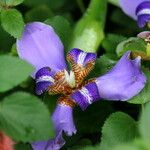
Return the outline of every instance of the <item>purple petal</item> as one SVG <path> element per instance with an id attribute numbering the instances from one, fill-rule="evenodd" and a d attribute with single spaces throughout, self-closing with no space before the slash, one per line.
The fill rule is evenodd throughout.
<path id="1" fill-rule="evenodd" d="M 54 82 L 53 74 L 50 69 L 49 67 L 44 67 L 39 70 L 38 71 L 35 76 L 36 84 L 36 91 L 37 95 L 39 95 L 43 93 L 45 91 L 47 91 L 48 87 L 52 85 Z"/>
<path id="2" fill-rule="evenodd" d="M 144 39 L 150 38 L 150 31 L 142 31 L 144 32 L 140 32 L 137 36 L 138 37 Z"/>
<path id="3" fill-rule="evenodd" d="M 76 133 L 76 130 L 73 119 L 73 109 L 72 107 L 61 104 L 58 104 L 52 116 L 52 118 L 56 131 L 56 133 L 60 133 L 58 132 L 63 131 L 67 134 L 65 135 L 71 136 Z"/>
<path id="4" fill-rule="evenodd" d="M 60 132 L 55 138 L 47 141 L 43 141 L 35 142 L 31 144 L 33 149 L 34 150 L 60 150 L 61 146 L 62 148 L 63 146 L 65 143 L 65 142 L 62 136 L 62 132 Z"/>
<path id="5" fill-rule="evenodd" d="M 121 7 L 124 12 L 125 13 L 129 16 L 136 20 L 137 20 L 136 11 L 137 6 L 141 3 L 145 1 L 145 0 L 121 0 L 119 2 Z M 146 0 L 147 1 L 150 1 L 150 0 Z"/>
<path id="6" fill-rule="evenodd" d="M 76 133 L 76 130 L 73 119 L 73 108 L 70 108 L 72 107 L 66 105 L 58 104 L 52 116 L 52 120 L 56 131 L 56 137 L 47 141 L 40 141 L 32 143 L 32 146 L 33 150 L 59 150 L 65 143 L 64 138 L 63 140 L 62 134 L 63 130 L 68 136 L 71 136 Z"/>
<path id="7" fill-rule="evenodd" d="M 141 3 L 140 3 L 137 8 L 136 10 L 137 20 L 138 18 L 138 23 L 139 27 L 144 27 L 146 24 L 147 23 L 150 21 L 150 1 L 146 1 Z"/>
<path id="8" fill-rule="evenodd" d="M 138 56 L 136 59 L 132 60 L 129 58 L 131 52 L 128 52 L 124 54 L 124 55 L 113 68 L 112 70 L 111 70 L 106 74 L 96 79 L 96 82 L 101 99 L 102 98 L 110 100 L 121 100 L 123 101 L 128 100 L 139 93 L 144 87 L 146 82 L 146 78 L 140 68 L 141 68 L 140 63 L 141 65 L 141 60 Z"/>
<path id="9" fill-rule="evenodd" d="M 25 60 L 34 66 L 36 70 L 37 71 L 43 67 L 48 66 L 53 69 L 51 70 L 55 72 L 62 70 L 67 67 L 66 66 L 64 55 L 64 49 L 63 45 L 61 41 L 57 35 L 52 27 L 43 23 L 39 22 L 33 22 L 35 23 L 30 23 L 26 25 L 21 39 L 19 40 L 17 40 L 17 50 L 20 57 L 21 58 Z"/>
<path id="10" fill-rule="evenodd" d="M 89 53 L 85 52 L 82 50 L 75 48 L 71 50 L 68 54 L 68 56 L 70 56 L 74 63 L 85 66 L 86 64 L 92 61 L 94 61 L 95 63 L 96 58 L 96 54 L 94 53 Z"/>
<path id="11" fill-rule="evenodd" d="M 87 84 L 79 90 L 75 91 L 71 96 L 71 98 L 83 109 L 81 110 L 85 110 L 88 106 L 89 105 L 91 104 L 100 98 L 98 90 L 96 83 L 92 82 Z"/>

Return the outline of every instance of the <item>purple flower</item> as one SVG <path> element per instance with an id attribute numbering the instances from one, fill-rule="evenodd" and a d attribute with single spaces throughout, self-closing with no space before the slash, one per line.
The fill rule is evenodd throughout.
<path id="1" fill-rule="evenodd" d="M 129 99 L 140 92 L 142 88 L 143 89 L 146 82 L 146 78 L 142 71 L 140 69 L 141 60 L 140 56 L 133 60 L 130 59 L 130 53 L 132 52 L 128 52 L 124 54 L 124 55 L 112 69 L 106 74 L 95 79 L 95 81 L 91 83 L 86 84 L 85 86 L 80 89 L 76 91 L 71 95 L 72 99 L 80 105 L 83 110 L 90 104 L 97 100 L 101 99 L 112 100 L 119 100 L 124 101 Z"/>
<path id="2" fill-rule="evenodd" d="M 36 93 L 39 95 L 46 91 L 50 94 L 61 94 L 62 96 L 58 99 L 58 103 L 54 112 L 52 116 L 52 120 L 55 128 L 56 136 L 55 138 L 47 141 L 39 141 L 32 143 L 33 150 L 59 150 L 65 143 L 65 142 L 62 136 L 63 131 L 67 136 L 71 136 L 76 133 L 76 130 L 73 119 L 73 107 L 78 104 L 83 110 L 87 108 L 87 106 L 98 100 L 102 99 L 113 100 L 127 100 L 131 98 L 140 92 L 144 87 L 146 80 L 146 78 L 140 69 L 140 56 L 133 60 L 130 59 L 130 52 L 127 52 L 114 67 L 114 68 L 105 75 L 97 78 L 86 81 L 84 80 L 93 68 L 96 60 L 96 53 L 87 53 L 82 50 L 75 48 L 70 51 L 67 55 L 67 61 L 72 65 L 72 70 L 68 71 L 65 60 L 64 55 L 64 51 L 63 46 L 58 36 L 54 31 L 52 27 L 39 22 L 35 22 L 26 25 L 23 35 L 21 39 L 17 41 L 17 48 L 19 56 L 23 59 L 30 63 L 35 67 L 35 71 L 32 76 L 36 82 Z"/>
<path id="3" fill-rule="evenodd" d="M 144 27 L 148 22 L 149 24 L 150 18 L 150 0 L 120 0 L 120 5 L 123 11 L 129 16 L 136 20 L 137 20 L 139 28 L 140 27 Z"/>

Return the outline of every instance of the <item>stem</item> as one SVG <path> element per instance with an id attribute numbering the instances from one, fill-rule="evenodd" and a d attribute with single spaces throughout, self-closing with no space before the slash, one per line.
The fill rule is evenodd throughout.
<path id="1" fill-rule="evenodd" d="M 141 104 L 141 109 L 143 113 L 144 110 L 144 104 Z"/>
<path id="2" fill-rule="evenodd" d="M 85 9 L 84 4 L 82 0 L 76 0 L 77 3 L 79 7 L 81 12 L 84 13 L 85 11 Z"/>
<path id="3" fill-rule="evenodd" d="M 148 21 L 147 26 L 150 30 L 150 22 L 149 23 Z"/>
<path id="4" fill-rule="evenodd" d="M 146 50 L 147 56 L 150 56 L 150 43 L 147 43 Z"/>

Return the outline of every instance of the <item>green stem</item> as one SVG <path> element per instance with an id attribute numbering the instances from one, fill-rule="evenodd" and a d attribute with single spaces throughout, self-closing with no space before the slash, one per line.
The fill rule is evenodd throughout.
<path id="1" fill-rule="evenodd" d="M 147 56 L 150 56 L 150 43 L 147 43 L 146 50 Z"/>
<path id="2" fill-rule="evenodd" d="M 144 110 L 144 104 L 141 104 L 141 109 L 143 113 Z"/>
<path id="3" fill-rule="evenodd" d="M 81 12 L 84 13 L 85 12 L 85 8 L 82 0 L 76 0 L 77 3 L 79 7 Z"/>

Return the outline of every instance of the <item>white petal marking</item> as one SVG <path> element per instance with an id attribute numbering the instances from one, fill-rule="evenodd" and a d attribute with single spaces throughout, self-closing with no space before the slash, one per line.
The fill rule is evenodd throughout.
<path id="1" fill-rule="evenodd" d="M 79 90 L 81 94 L 85 97 L 88 103 L 91 104 L 93 99 L 92 96 L 88 90 L 84 87 L 80 90 Z"/>
<path id="2" fill-rule="evenodd" d="M 77 62 L 77 64 L 83 65 L 85 58 L 87 54 L 85 52 L 81 52 L 78 57 Z"/>
<path id="3" fill-rule="evenodd" d="M 36 81 L 36 83 L 37 83 L 41 82 L 46 81 L 54 83 L 54 79 L 50 76 L 43 76 L 39 77 Z"/>
<path id="4" fill-rule="evenodd" d="M 141 15 L 150 14 L 150 9 L 146 8 L 147 9 L 143 9 L 137 13 L 137 16 Z"/>

